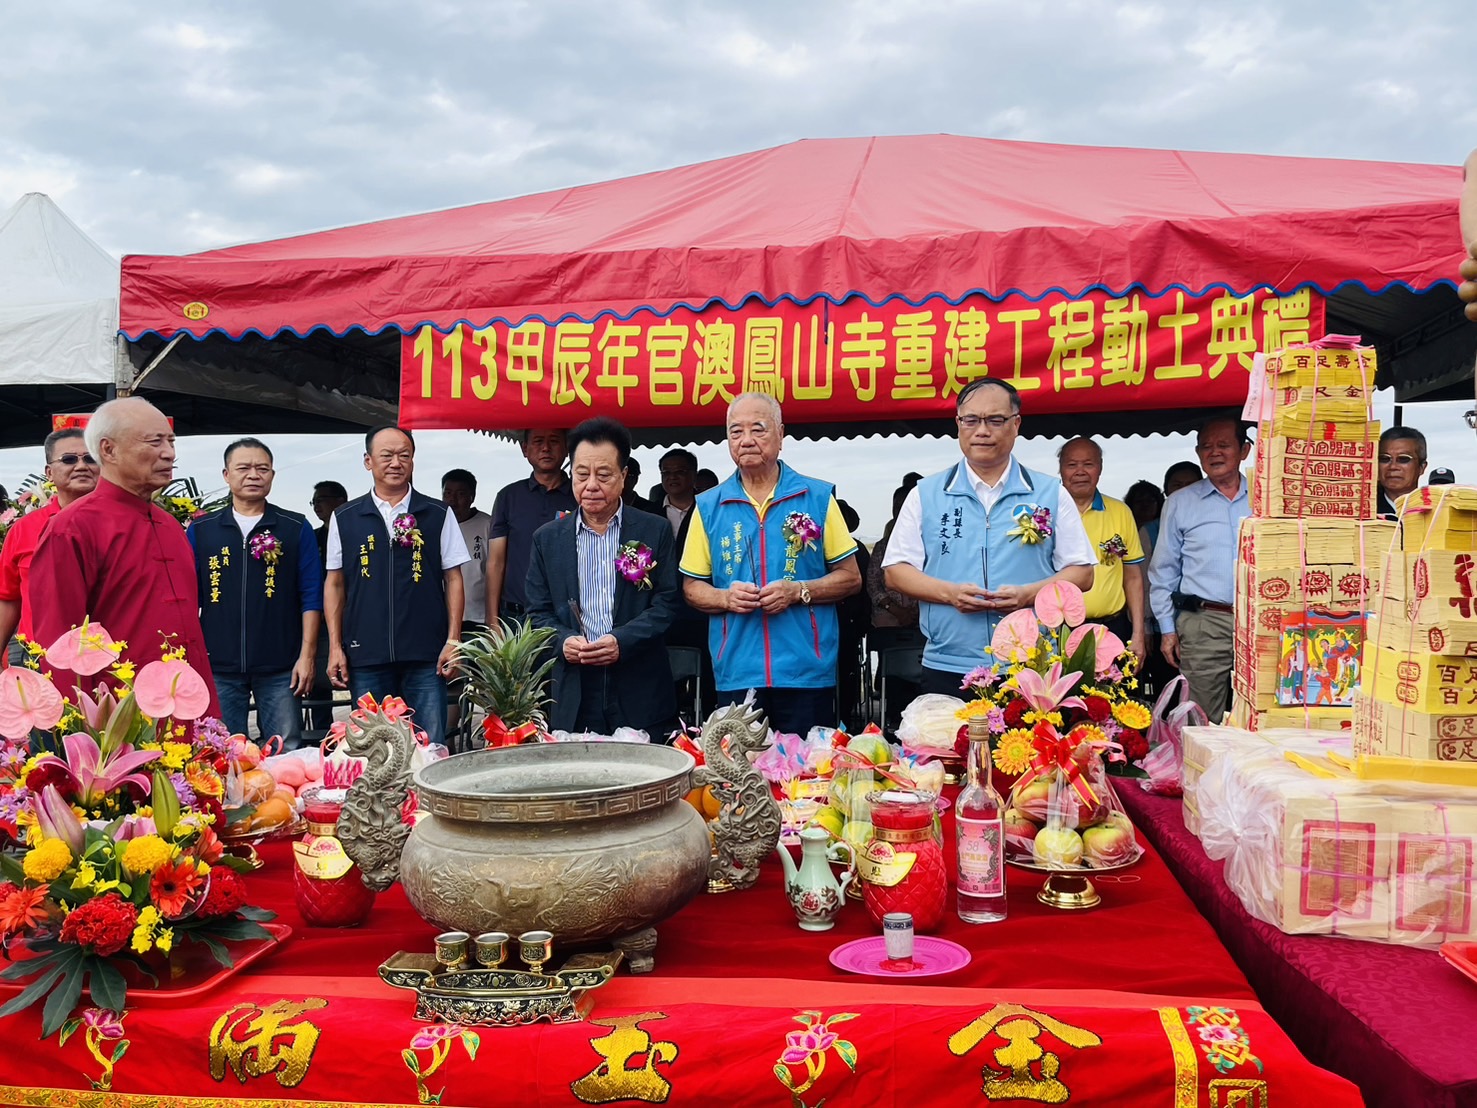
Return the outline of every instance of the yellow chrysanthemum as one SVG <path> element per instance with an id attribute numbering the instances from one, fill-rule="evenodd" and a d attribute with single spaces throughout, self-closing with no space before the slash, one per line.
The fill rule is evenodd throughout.
<path id="1" fill-rule="evenodd" d="M 974 699 L 965 702 L 961 708 L 956 710 L 955 717 L 961 721 L 967 721 L 971 719 L 987 715 L 995 706 L 992 702 L 982 699 Z"/>
<path id="2" fill-rule="evenodd" d="M 1069 740 L 1077 744 L 1085 743 L 1092 744 L 1104 744 L 1108 741 L 1105 732 L 1095 724 L 1083 723 L 1074 727 L 1068 736 Z"/>
<path id="3" fill-rule="evenodd" d="M 1112 709 L 1112 715 L 1122 726 L 1141 731 L 1149 727 L 1152 721 L 1152 715 L 1148 708 L 1139 703 L 1131 701 L 1124 701 L 1113 704 Z"/>
<path id="4" fill-rule="evenodd" d="M 192 747 L 187 743 L 169 741 L 164 744 L 164 756 L 161 764 L 168 770 L 180 770 L 192 754 Z"/>
<path id="5" fill-rule="evenodd" d="M 124 849 L 123 858 L 124 866 L 129 872 L 136 875 L 147 873 L 151 874 L 171 860 L 174 849 L 158 835 L 144 835 L 129 841 Z"/>
<path id="6" fill-rule="evenodd" d="M 1000 738 L 993 754 L 994 765 L 1003 773 L 1013 775 L 1022 773 L 1030 766 L 1034 750 L 1032 733 L 1028 730 L 1017 728 L 1005 732 Z"/>
<path id="7" fill-rule="evenodd" d="M 49 883 L 61 875 L 72 862 L 72 853 L 66 842 L 55 838 L 43 840 L 26 854 L 23 864 L 24 875 L 29 880 L 41 883 Z"/>

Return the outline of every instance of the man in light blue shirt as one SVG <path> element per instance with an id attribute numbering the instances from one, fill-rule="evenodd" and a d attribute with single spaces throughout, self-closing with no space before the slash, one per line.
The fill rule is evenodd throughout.
<path id="1" fill-rule="evenodd" d="M 1232 416 L 1210 420 L 1199 431 L 1196 450 L 1206 477 L 1168 497 L 1161 514 L 1160 529 L 1149 567 L 1150 606 L 1162 634 L 1162 655 L 1186 675 L 1192 699 L 1205 710 L 1212 723 L 1219 723 L 1229 708 L 1234 634 L 1234 581 L 1240 521 L 1251 514 L 1247 484 L 1239 469 L 1251 449 L 1244 425 Z"/>

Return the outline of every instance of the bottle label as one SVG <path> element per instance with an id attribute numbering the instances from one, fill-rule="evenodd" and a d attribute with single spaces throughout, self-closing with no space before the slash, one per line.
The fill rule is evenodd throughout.
<path id="1" fill-rule="evenodd" d="M 885 841 L 873 840 L 856 859 L 857 872 L 863 881 L 883 887 L 896 886 L 905 879 L 917 860 L 916 852 L 897 852 Z"/>
<path id="2" fill-rule="evenodd" d="M 958 835 L 958 891 L 971 895 L 997 896 L 1004 894 L 1003 844 L 1003 824 L 1001 820 L 979 820 L 958 818 L 956 824 Z"/>
<path id="3" fill-rule="evenodd" d="M 323 880 L 332 880 L 343 876 L 351 870 L 354 864 L 344 851 L 338 839 L 331 836 L 318 836 L 294 844 L 295 863 L 306 876 Z"/>

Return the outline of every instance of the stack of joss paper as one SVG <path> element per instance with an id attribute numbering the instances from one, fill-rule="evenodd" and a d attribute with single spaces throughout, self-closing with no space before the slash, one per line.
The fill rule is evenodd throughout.
<path id="1" fill-rule="evenodd" d="M 1364 685 L 1355 703 L 1355 749 L 1362 753 L 1439 761 L 1477 761 L 1477 589 L 1477 489 L 1459 486 L 1426 486 L 1399 500 L 1401 542 L 1382 568 L 1382 599 L 1370 621 L 1363 659 Z"/>
<path id="2" fill-rule="evenodd" d="M 1375 352 L 1332 337 L 1319 345 L 1291 347 L 1268 355 L 1252 391 L 1260 397 L 1256 462 L 1251 485 L 1253 515 L 1242 523 L 1237 564 L 1232 725 L 1251 731 L 1272 727 L 1338 729 L 1349 726 L 1353 699 L 1359 687 L 1366 615 L 1380 594 L 1377 567 L 1395 538 L 1395 524 L 1376 520 L 1378 424 L 1370 418 L 1375 368 Z"/>

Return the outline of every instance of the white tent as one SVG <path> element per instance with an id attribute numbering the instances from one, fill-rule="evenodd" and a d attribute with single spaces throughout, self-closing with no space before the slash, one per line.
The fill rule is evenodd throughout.
<path id="1" fill-rule="evenodd" d="M 107 385 L 114 381 L 118 316 L 119 264 L 83 232 L 43 193 L 28 193 L 0 217 L 0 385 Z"/>

